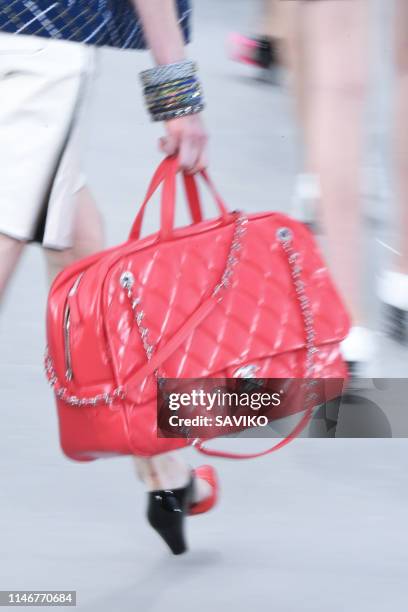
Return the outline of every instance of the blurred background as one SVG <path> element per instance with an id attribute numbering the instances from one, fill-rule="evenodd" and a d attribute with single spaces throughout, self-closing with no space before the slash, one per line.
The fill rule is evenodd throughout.
<path id="1" fill-rule="evenodd" d="M 28 248 L 3 306 L 0 319 L 0 381 L 1 399 L 0 476 L 0 589 L 78 590 L 78 608 L 98 612 L 141 610 L 244 610 L 268 606 L 284 611 L 402 610 L 405 604 L 408 540 L 406 522 L 408 446 L 405 440 L 298 440 L 278 454 L 252 462 L 217 462 L 223 483 L 222 503 L 212 514 L 191 520 L 189 531 L 192 553 L 181 558 L 170 558 L 162 543 L 144 525 L 144 494 L 127 458 L 79 466 L 64 459 L 59 449 L 55 409 L 42 369 L 46 278 L 32 272 L 43 264 L 39 248 Z M 208 104 L 205 116 L 211 138 L 210 173 L 231 209 L 290 211 L 302 162 L 292 100 L 282 73 L 280 87 L 254 67 L 232 62 L 226 50 L 229 33 L 255 31 L 261 5 L 254 0 L 208 0 L 194 3 L 194 41 L 189 55 L 198 59 Z M 109 245 L 124 241 L 152 173 L 160 158 L 156 142 L 161 133 L 160 125 L 151 124 L 144 109 L 138 72 L 151 65 L 147 54 L 106 50 L 97 52 L 97 74 L 83 114 L 83 165 L 91 188 L 104 215 Z M 381 313 L 375 289 L 378 274 L 386 268 L 396 241 L 391 146 L 391 101 L 394 79 L 391 57 L 392 2 L 370 0 L 370 89 L 365 124 L 365 149 L 363 169 L 364 228 L 361 244 L 366 260 L 364 295 L 372 327 L 381 330 Z M 380 334 L 376 376 L 408 377 L 408 349 Z M 152 231 L 158 219 L 152 211 L 145 230 Z M 200 459 L 190 450 L 184 454 L 195 466 Z M 184 207 L 180 207 L 179 223 L 185 222 Z"/>

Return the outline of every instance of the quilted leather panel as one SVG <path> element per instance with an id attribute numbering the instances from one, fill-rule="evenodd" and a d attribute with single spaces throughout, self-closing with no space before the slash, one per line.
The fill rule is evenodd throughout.
<path id="1" fill-rule="evenodd" d="M 299 349 L 305 346 L 303 322 L 285 254 L 275 239 L 276 230 L 282 226 L 291 226 L 295 233 L 308 294 L 312 302 L 315 316 L 316 344 L 338 343 L 347 333 L 348 318 L 333 286 L 315 243 L 307 229 L 283 215 L 272 214 L 265 217 L 255 218 L 249 222 L 239 263 L 235 270 L 232 286 L 227 292 L 224 300 L 192 334 L 188 340 L 162 365 L 161 374 L 171 378 L 189 378 L 222 375 L 226 368 L 233 369 L 244 363 Z M 233 230 L 232 224 L 209 233 L 163 244 L 120 260 L 110 271 L 107 281 L 107 330 L 117 379 L 130 386 L 133 400 L 140 402 L 155 394 L 155 382 L 153 377 L 135 389 L 131 388 L 131 376 L 145 363 L 146 359 L 126 293 L 120 287 L 119 278 L 126 269 L 135 275 L 134 295 L 140 298 L 144 313 L 143 325 L 149 329 L 149 336 L 158 348 L 166 343 L 211 291 L 221 277 L 225 265 Z M 262 375 L 276 376 L 272 369 Z"/>

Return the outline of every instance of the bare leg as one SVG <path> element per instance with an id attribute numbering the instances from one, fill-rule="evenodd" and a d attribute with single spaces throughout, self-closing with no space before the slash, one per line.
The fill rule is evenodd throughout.
<path id="1" fill-rule="evenodd" d="M 78 260 L 103 249 L 104 243 L 104 234 L 102 220 L 91 193 L 87 187 L 84 187 L 77 192 L 75 205 L 77 209 L 73 234 L 73 245 L 71 249 L 60 251 L 45 249 L 47 268 L 50 283 L 60 271 L 65 267 Z"/>
<path id="2" fill-rule="evenodd" d="M 285 13 L 285 6 L 286 2 L 282 2 L 282 0 L 263 0 L 262 18 L 258 28 L 258 33 L 272 38 L 276 38 L 280 39 L 284 37 L 286 25 L 284 17 Z"/>
<path id="3" fill-rule="evenodd" d="M 398 223 L 400 240 L 398 249 L 401 255 L 395 262 L 395 269 L 404 274 L 408 274 L 408 4 L 406 0 L 396 0 L 396 14 L 395 31 L 396 47 L 395 58 L 397 77 L 395 107 L 395 153 L 396 179 L 399 209 L 399 216 Z"/>
<path id="4" fill-rule="evenodd" d="M 144 483 L 149 491 L 184 487 L 189 482 L 191 475 L 191 471 L 187 465 L 173 453 L 167 453 L 150 458 L 136 458 L 135 461 L 136 470 L 139 477 Z"/>
<path id="5" fill-rule="evenodd" d="M 322 206 L 321 214 L 323 227 L 328 240 L 328 257 L 334 277 L 350 311 L 355 326 L 364 322 L 364 314 L 360 299 L 361 287 L 361 231 L 360 172 L 362 157 L 363 132 L 362 125 L 367 76 L 366 55 L 367 51 L 368 7 L 366 0 L 329 0 L 322 2 L 303 2 L 301 7 L 308 67 L 306 91 L 307 103 L 305 130 L 306 149 L 309 160 L 308 167 L 318 176 L 321 188 Z"/>
<path id="6" fill-rule="evenodd" d="M 285 7 L 285 28 L 282 47 L 282 56 L 283 62 L 288 70 L 289 76 L 289 86 L 295 102 L 295 113 L 303 132 L 306 121 L 306 101 L 307 65 L 306 54 L 304 44 L 304 30 L 302 22 L 302 0 L 288 0 L 282 3 Z"/>
<path id="7" fill-rule="evenodd" d="M 308 98 L 307 94 L 308 72 L 308 65 L 305 41 L 305 30 L 303 22 L 303 2 L 299 0 L 286 0 L 281 3 L 285 8 L 285 18 L 286 28 L 285 35 L 282 41 L 281 49 L 283 65 L 287 67 L 288 83 L 294 104 L 294 113 L 299 126 L 300 160 L 301 172 L 296 175 L 291 211 L 295 217 L 313 225 L 317 222 L 316 213 L 319 207 L 320 193 L 319 180 L 310 165 L 310 157 L 306 152 L 305 132 L 308 116 Z"/>
<path id="8" fill-rule="evenodd" d="M 8 283 L 17 265 L 25 245 L 25 242 L 19 241 L 0 233 L 0 302 L 1 304 Z"/>
<path id="9" fill-rule="evenodd" d="M 135 465 L 138 476 L 144 483 L 148 491 L 182 488 L 187 485 L 191 477 L 191 469 L 185 462 L 178 458 L 175 452 L 167 453 L 150 458 L 135 458 Z M 196 477 L 194 484 L 193 501 L 198 502 L 208 497 L 211 493 L 211 487 L 208 482 Z"/>

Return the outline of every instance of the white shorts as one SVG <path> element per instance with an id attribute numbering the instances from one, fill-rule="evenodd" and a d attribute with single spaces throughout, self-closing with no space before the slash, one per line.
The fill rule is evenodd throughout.
<path id="1" fill-rule="evenodd" d="M 72 246 L 72 232 L 74 213 L 74 195 L 84 184 L 84 178 L 80 171 L 75 123 L 85 84 L 92 72 L 93 64 L 93 52 L 91 48 L 75 43 L 25 36 L 0 33 L 0 232 L 23 241 L 38 241 L 48 248 L 63 249 Z"/>

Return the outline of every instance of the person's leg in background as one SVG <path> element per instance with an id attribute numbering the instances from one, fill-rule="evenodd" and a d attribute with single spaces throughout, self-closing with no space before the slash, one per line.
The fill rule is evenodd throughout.
<path id="1" fill-rule="evenodd" d="M 261 17 L 259 21 L 258 31 L 260 35 L 262 35 L 271 39 L 282 39 L 285 35 L 286 26 L 285 19 L 285 12 L 282 0 L 263 0 L 262 7 Z"/>
<path id="2" fill-rule="evenodd" d="M 385 306 L 386 324 L 386 330 L 394 338 L 405 343 L 408 343 L 408 3 L 404 0 L 396 0 L 395 5 L 394 28 L 394 57 L 396 82 L 394 96 L 394 173 L 398 208 L 397 213 L 397 233 L 398 241 L 394 258 L 389 270 L 382 274 L 379 284 L 379 296 Z"/>
<path id="3" fill-rule="evenodd" d="M 305 44 L 308 61 L 308 70 L 306 90 L 307 104 L 305 136 L 308 165 L 319 178 L 321 189 L 321 218 L 326 237 L 329 261 L 339 288 L 348 306 L 354 325 L 365 324 L 365 316 L 361 301 L 361 277 L 362 273 L 361 250 L 361 201 L 360 190 L 363 136 L 363 115 L 367 83 L 367 54 L 368 6 L 366 0 L 305 0 L 302 4 Z"/>
<path id="4" fill-rule="evenodd" d="M 395 116 L 395 145 L 396 179 L 399 208 L 398 226 L 400 230 L 398 250 L 400 254 L 395 261 L 395 270 L 408 276 L 408 3 L 404 0 L 396 0 L 395 31 L 396 48 L 395 53 L 396 77 Z"/>
<path id="5" fill-rule="evenodd" d="M 304 31 L 302 19 L 302 2 L 298 0 L 280 0 L 285 17 L 284 20 L 285 25 L 283 35 L 282 53 L 283 63 L 288 71 L 288 85 L 294 101 L 296 118 L 302 127 L 305 123 L 306 102 L 305 89 L 307 78 L 307 59 L 305 55 L 304 42 Z"/>
<path id="6" fill-rule="evenodd" d="M 307 65 L 305 89 L 306 107 L 304 125 L 304 135 L 307 167 L 318 177 L 321 192 L 319 217 L 327 242 L 327 256 L 336 283 L 348 307 L 352 319 L 353 329 L 343 348 L 347 360 L 355 363 L 368 360 L 372 349 L 372 337 L 366 327 L 366 315 L 362 300 L 362 220 L 360 187 L 364 133 L 363 124 L 368 75 L 369 39 L 369 3 L 365 0 L 301 0 L 301 17 L 303 44 Z"/>
<path id="7" fill-rule="evenodd" d="M 305 139 L 305 128 L 308 117 L 308 97 L 306 93 L 308 81 L 308 61 L 305 44 L 305 30 L 303 20 L 303 2 L 298 0 L 280 0 L 284 17 L 285 28 L 281 46 L 281 52 L 282 62 L 287 71 L 287 84 L 292 96 L 295 116 L 299 126 L 300 160 L 300 172 L 296 175 L 291 207 L 291 214 L 296 218 L 311 226 L 316 228 L 316 212 L 320 198 L 320 191 L 318 178 L 310 166 L 310 160 L 307 154 Z"/>

